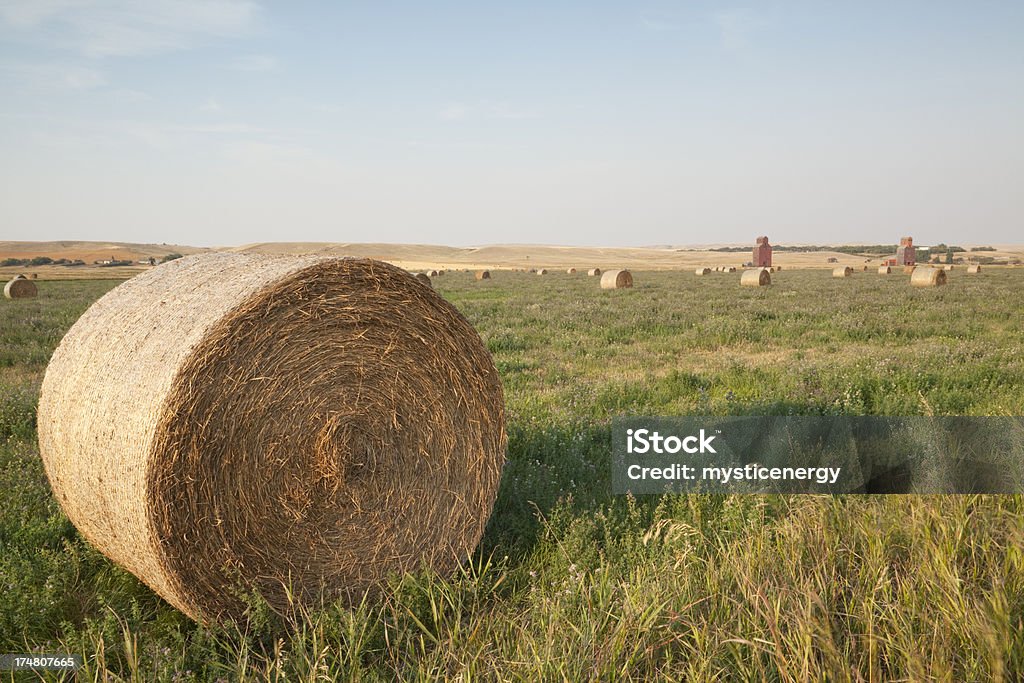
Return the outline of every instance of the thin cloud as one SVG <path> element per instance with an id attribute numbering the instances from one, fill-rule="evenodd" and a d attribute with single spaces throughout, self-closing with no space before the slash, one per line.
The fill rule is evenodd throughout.
<path id="1" fill-rule="evenodd" d="M 41 90 L 89 90 L 107 85 L 107 80 L 103 73 L 95 69 L 67 64 L 0 64 L 0 73 L 8 79 L 25 87 Z"/>
<path id="2" fill-rule="evenodd" d="M 48 46 L 74 51 L 90 57 L 133 56 L 188 48 L 200 39 L 214 37 L 236 37 L 254 30 L 259 14 L 259 7 L 249 0 L 109 0 L 10 0 L 0 7 L 0 22 L 9 29 L 28 34 Z"/>
<path id="3" fill-rule="evenodd" d="M 236 58 L 229 63 L 228 68 L 233 70 L 247 72 L 276 72 L 280 71 L 280 66 L 278 61 L 275 57 L 266 55 L 243 55 Z"/>

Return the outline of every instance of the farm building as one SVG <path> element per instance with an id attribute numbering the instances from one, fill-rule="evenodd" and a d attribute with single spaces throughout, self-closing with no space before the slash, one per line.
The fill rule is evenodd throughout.
<path id="1" fill-rule="evenodd" d="M 772 263 L 772 249 L 767 236 L 756 237 L 756 245 L 753 250 L 753 257 L 752 264 L 756 267 L 771 267 Z"/>
<path id="2" fill-rule="evenodd" d="M 912 237 L 902 237 L 900 241 L 900 245 L 897 249 L 896 256 L 896 264 L 892 265 L 909 266 L 916 265 L 916 251 L 913 245 Z"/>

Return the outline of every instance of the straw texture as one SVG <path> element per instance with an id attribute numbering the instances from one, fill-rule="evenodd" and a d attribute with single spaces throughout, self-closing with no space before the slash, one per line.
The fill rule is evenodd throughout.
<path id="1" fill-rule="evenodd" d="M 6 283 L 4 290 L 4 296 L 9 299 L 30 298 L 37 296 L 37 287 L 32 281 L 21 276 L 18 276 Z"/>
<path id="2" fill-rule="evenodd" d="M 910 281 L 913 286 L 922 287 L 940 286 L 946 284 L 947 276 L 944 270 L 937 268 L 917 268 L 911 275 Z"/>
<path id="3" fill-rule="evenodd" d="M 613 270 L 604 272 L 601 277 L 600 285 L 602 289 L 606 289 L 629 288 L 633 287 L 633 279 L 629 270 Z"/>
<path id="4" fill-rule="evenodd" d="M 741 285 L 753 287 L 767 286 L 771 284 L 771 280 L 770 273 L 765 269 L 753 269 L 744 271 L 741 276 Z"/>
<path id="5" fill-rule="evenodd" d="M 321 598 L 359 600 L 388 574 L 425 566 L 449 572 L 477 545 L 493 504 L 506 449 L 502 388 L 491 358 L 476 332 L 448 302 L 395 266 L 369 260 L 214 253 L 174 260 L 125 282 L 95 303 L 70 330 L 50 360 L 38 405 L 40 451 L 55 494 L 71 520 L 91 543 L 189 616 L 202 621 L 220 621 L 242 615 L 234 584 L 258 591 L 276 611 L 288 609 L 287 585 L 300 603 L 317 605 Z"/>

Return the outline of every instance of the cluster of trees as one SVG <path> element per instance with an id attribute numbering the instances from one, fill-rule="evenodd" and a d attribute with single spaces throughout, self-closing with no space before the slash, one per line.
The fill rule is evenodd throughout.
<path id="1" fill-rule="evenodd" d="M 54 259 L 44 256 L 39 256 L 27 259 L 8 258 L 0 261 L 0 267 L 7 266 L 30 266 L 53 265 L 63 265 L 72 266 L 85 265 L 84 261 L 80 260 L 58 259 Z"/>

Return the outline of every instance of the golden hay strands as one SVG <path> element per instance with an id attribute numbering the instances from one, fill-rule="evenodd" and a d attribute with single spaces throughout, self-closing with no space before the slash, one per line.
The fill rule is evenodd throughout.
<path id="1" fill-rule="evenodd" d="M 32 298 L 37 296 L 38 292 L 35 283 L 23 276 L 18 276 L 6 283 L 4 290 L 4 296 L 9 299 Z"/>
<path id="2" fill-rule="evenodd" d="M 740 282 L 741 286 L 757 287 L 770 285 L 771 281 L 770 272 L 766 269 L 752 269 L 747 270 L 742 273 Z"/>
<path id="3" fill-rule="evenodd" d="M 880 266 L 878 269 L 878 274 L 883 275 L 887 275 L 892 273 L 892 271 L 891 267 L 887 266 Z"/>
<path id="4" fill-rule="evenodd" d="M 603 289 L 633 288 L 633 278 L 629 270 L 610 270 L 604 272 L 601 277 L 600 286 Z"/>
<path id="5" fill-rule="evenodd" d="M 475 279 L 480 280 L 491 279 L 490 271 L 486 270 L 480 270 L 475 273 Z"/>
<path id="6" fill-rule="evenodd" d="M 945 271 L 939 268 L 917 268 L 911 275 L 910 283 L 914 286 L 919 287 L 928 287 L 945 285 L 947 281 L 947 276 Z"/>
<path id="7" fill-rule="evenodd" d="M 587 275 L 590 276 L 601 276 L 602 272 L 600 268 L 594 268 L 589 270 L 588 269 Z"/>
<path id="8" fill-rule="evenodd" d="M 852 276 L 855 273 L 852 267 L 847 266 L 845 267 L 840 267 L 833 269 L 832 274 L 833 278 L 843 278 Z"/>
<path id="9" fill-rule="evenodd" d="M 275 611 L 287 612 L 292 597 L 299 606 L 316 607 L 322 597 L 356 604 L 391 574 L 424 568 L 448 574 L 477 546 L 495 500 L 506 449 L 502 387 L 491 357 L 475 330 L 451 304 L 395 266 L 370 260 L 213 253 L 176 259 L 123 283 L 96 302 L 71 328 L 53 355 L 42 386 L 38 412 L 40 452 L 57 501 L 89 542 L 192 618 L 207 622 L 240 617 L 245 607 L 233 587 L 236 583 L 263 596 Z"/>

